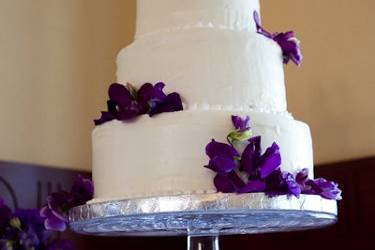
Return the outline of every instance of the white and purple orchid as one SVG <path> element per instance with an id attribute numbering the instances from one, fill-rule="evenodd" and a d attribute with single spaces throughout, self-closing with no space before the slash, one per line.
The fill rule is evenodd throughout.
<path id="1" fill-rule="evenodd" d="M 94 189 L 92 181 L 83 177 L 79 175 L 75 180 L 70 192 L 65 191 L 61 191 L 53 193 L 47 197 L 47 205 L 43 207 L 40 211 L 40 215 L 44 218 L 44 225 L 47 230 L 58 231 L 65 231 L 68 220 L 68 211 L 73 207 L 85 204 L 88 200 L 92 199 L 93 195 Z"/>
<path id="2" fill-rule="evenodd" d="M 108 89 L 109 100 L 107 101 L 108 111 L 103 111 L 100 118 L 94 121 L 95 125 L 100 125 L 109 121 L 115 120 L 128 121 L 140 115 L 147 114 L 151 117 L 159 113 L 179 111 L 183 109 L 181 98 L 179 94 L 174 92 L 167 95 L 162 91 L 165 85 L 162 81 L 153 85 L 150 83 L 146 83 L 141 86 L 139 90 L 136 90 L 131 84 L 127 84 L 127 86 L 117 83 L 113 83 Z"/>
<path id="3" fill-rule="evenodd" d="M 246 117 L 245 119 L 241 119 L 241 117 L 236 116 L 232 116 L 232 122 L 235 129 L 230 133 L 228 134 L 227 139 L 229 143 L 231 143 L 235 141 L 242 141 L 240 142 L 246 141 L 251 138 L 252 134 L 251 128 L 250 125 L 250 117 Z"/>
<path id="4" fill-rule="evenodd" d="M 296 180 L 297 182 L 300 186 L 303 194 L 312 194 L 319 195 L 327 199 L 340 200 L 342 199 L 342 192 L 339 188 L 337 183 L 330 181 L 327 180 L 323 178 L 311 179 L 308 178 L 309 173 L 308 169 L 302 169 L 296 176 Z"/>
<path id="5" fill-rule="evenodd" d="M 271 33 L 265 30 L 261 25 L 261 21 L 258 12 L 254 10 L 253 17 L 256 24 L 256 31 L 260 34 L 273 40 L 278 43 L 282 50 L 283 56 L 283 61 L 286 65 L 291 59 L 298 67 L 303 62 L 303 57 L 300 46 L 300 42 L 295 36 L 294 32 L 292 31 L 277 33 Z"/>
<path id="6" fill-rule="evenodd" d="M 231 136 L 233 132 L 228 135 L 228 143 L 223 143 L 212 140 L 206 147 L 206 153 L 209 158 L 209 163 L 205 167 L 215 172 L 214 184 L 218 192 L 229 193 L 245 193 L 264 192 L 271 197 L 279 195 L 285 195 L 298 197 L 302 194 L 311 194 L 320 195 L 324 198 L 337 200 L 341 199 L 341 191 L 336 183 L 327 181 L 324 179 L 309 180 L 308 176 L 308 169 L 301 170 L 296 176 L 280 169 L 282 160 L 278 144 L 274 143 L 262 153 L 260 136 L 256 136 L 243 140 L 244 136 L 240 133 L 248 134 L 251 129 L 249 117 L 242 118 L 238 116 L 232 116 L 232 122 L 236 133 L 236 137 Z M 239 142 L 246 144 L 241 154 L 236 148 Z"/>
<path id="7" fill-rule="evenodd" d="M 60 249 L 69 250 L 73 250 L 74 246 L 72 242 L 68 240 L 60 238 L 60 234 L 55 234 L 45 229 L 44 224 L 44 218 L 42 218 L 38 209 L 19 209 L 11 210 L 0 197 L 0 249 L 23 249 L 46 250 L 55 250 Z"/>

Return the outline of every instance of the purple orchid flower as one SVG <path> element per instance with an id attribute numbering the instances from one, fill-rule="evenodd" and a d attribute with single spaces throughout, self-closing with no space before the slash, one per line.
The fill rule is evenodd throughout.
<path id="1" fill-rule="evenodd" d="M 40 215 L 45 218 L 44 225 L 47 230 L 58 231 L 65 231 L 68 220 L 67 215 L 68 209 L 73 206 L 74 202 L 74 198 L 72 194 L 64 191 L 60 191 L 52 194 L 47 198 L 47 206 L 43 207 L 40 211 Z"/>
<path id="2" fill-rule="evenodd" d="M 342 198 L 341 193 L 342 195 L 342 190 L 340 189 L 339 188 L 337 183 L 330 181 L 327 180 L 323 178 L 319 178 L 314 180 L 308 178 L 309 173 L 308 169 L 302 169 L 296 176 L 296 180 L 301 189 L 303 194 L 310 194 L 319 195 L 323 197 L 324 198 L 332 200 L 341 200 Z"/>
<path id="3" fill-rule="evenodd" d="M 45 230 L 43 223 L 44 220 L 41 217 L 38 209 L 17 209 L 11 214 L 11 218 L 8 222 L 5 229 L 0 232 L 0 243 L 1 249 L 45 249 L 45 247 L 50 241 L 51 243 L 50 233 Z"/>
<path id="4" fill-rule="evenodd" d="M 226 193 L 231 192 L 245 193 L 254 192 L 263 192 L 266 188 L 265 178 L 273 172 L 278 169 L 281 163 L 281 158 L 278 145 L 275 143 L 264 152 L 263 156 L 261 153 L 261 138 L 257 136 L 249 139 L 249 142 L 241 156 L 237 151 L 232 144 L 219 143 L 213 140 L 206 146 L 206 153 L 210 159 L 209 163 L 206 167 L 217 173 L 214 183 L 218 191 Z M 250 117 L 243 119 L 237 116 L 232 116 L 232 121 L 235 128 L 239 130 L 243 129 L 247 131 L 250 127 Z M 237 169 L 240 171 L 245 171 L 248 175 L 248 179 L 246 182 L 240 177 L 236 171 Z"/>
<path id="5" fill-rule="evenodd" d="M 253 136 L 247 140 L 247 144 L 241 155 L 237 150 L 238 142 L 244 142 L 236 137 L 232 140 L 228 139 L 229 144 L 219 142 L 212 140 L 206 147 L 206 153 L 210 159 L 208 164 L 205 167 L 217 173 L 214 179 L 214 184 L 218 192 L 229 193 L 247 193 L 264 192 L 270 197 L 281 195 L 294 196 L 299 198 L 301 194 L 312 194 L 319 195 L 327 199 L 333 199 L 337 200 L 341 199 L 341 191 L 336 183 L 328 181 L 322 178 L 311 180 L 308 177 L 308 169 L 303 169 L 296 175 L 280 170 L 281 158 L 280 149 L 276 141 L 262 153 L 260 136 Z M 248 132 L 250 129 L 250 117 L 242 118 L 238 116 L 232 116 L 232 122 L 235 129 L 234 133 L 242 130 Z"/>
<path id="6" fill-rule="evenodd" d="M 150 117 L 154 116 L 154 115 L 166 112 L 172 112 L 179 111 L 183 110 L 182 101 L 180 96 L 178 93 L 174 92 L 167 95 L 163 92 L 165 85 L 163 82 L 160 82 L 154 85 L 154 94 L 148 103 L 149 103 L 150 109 L 149 113 Z"/>
<path id="7" fill-rule="evenodd" d="M 90 179 L 84 178 L 80 175 L 78 175 L 75 180 L 71 190 L 71 194 L 73 195 L 74 202 L 74 206 L 84 205 L 87 201 L 92 199 L 93 197 L 94 191 L 94 187 L 93 183 Z"/>
<path id="8" fill-rule="evenodd" d="M 309 169 L 305 168 L 303 169 L 297 173 L 296 178 L 297 183 L 301 186 L 303 187 L 309 179 Z"/>
<path id="9" fill-rule="evenodd" d="M 232 120 L 233 126 L 234 126 L 236 130 L 243 131 L 249 129 L 250 129 L 250 118 L 251 117 L 247 116 L 243 119 L 241 117 L 232 115 Z"/>
<path id="10" fill-rule="evenodd" d="M 128 88 L 121 84 L 113 83 L 109 88 L 108 93 L 109 97 L 109 101 L 107 103 L 108 108 L 108 112 L 102 112 L 102 115 L 100 119 L 94 121 L 96 125 L 100 125 L 104 123 L 115 119 L 120 120 L 128 120 L 133 118 L 141 114 L 144 109 L 141 104 L 136 101 L 136 97 L 132 95 Z"/>
<path id="11" fill-rule="evenodd" d="M 108 92 L 109 100 L 107 103 L 108 111 L 102 112 L 101 118 L 94 121 L 96 126 L 112 120 L 117 120 L 126 121 L 134 118 L 137 116 L 148 113 L 150 117 L 163 112 L 171 112 L 183 110 L 182 102 L 180 95 L 176 92 L 166 95 L 163 91 L 165 84 L 160 82 L 154 86 L 150 83 L 144 83 L 138 91 L 128 83 L 127 87 L 119 83 L 115 83 L 111 85 Z"/>
<path id="12" fill-rule="evenodd" d="M 298 198 L 300 198 L 299 197 L 301 193 L 301 189 L 297 182 L 296 182 L 294 177 L 291 173 L 284 172 L 279 169 L 274 171 L 266 178 L 266 192 L 268 196 L 273 197 L 279 195 L 289 195 L 287 196 L 293 195 Z"/>
<path id="13" fill-rule="evenodd" d="M 251 117 L 247 116 L 244 118 L 239 117 L 241 116 L 234 116 L 233 114 L 232 119 L 232 123 L 235 129 L 235 130 L 229 133 L 227 137 L 228 142 L 231 144 L 236 141 L 240 142 L 244 142 L 248 140 L 252 135 L 250 123 L 250 118 Z"/>
<path id="14" fill-rule="evenodd" d="M 4 200 L 0 197 L 0 233 L 8 223 L 9 221 L 12 217 L 12 212 L 10 208 L 5 204 Z"/>
<path id="15" fill-rule="evenodd" d="M 75 180 L 72 187 L 71 192 L 61 191 L 53 193 L 47 197 L 47 206 L 43 207 L 40 211 L 40 215 L 45 219 L 44 223 L 46 230 L 59 231 L 63 231 L 66 229 L 66 225 L 68 221 L 68 211 L 73 207 L 78 206 L 83 204 L 89 200 L 93 198 L 93 185 L 92 180 L 86 179 L 79 175 Z"/>
<path id="16" fill-rule="evenodd" d="M 256 26 L 257 33 L 261 34 L 273 40 L 278 43 L 282 50 L 283 54 L 283 60 L 284 64 L 286 64 L 291 60 L 298 66 L 302 63 L 303 59 L 303 56 L 300 47 L 300 42 L 295 36 L 293 31 L 289 31 L 284 33 L 273 33 L 273 34 L 265 30 L 261 25 L 261 21 L 259 15 L 257 11 L 254 11 L 253 16 Z"/>
<path id="17" fill-rule="evenodd" d="M 39 209 L 17 209 L 13 212 L 4 202 L 0 196 L 0 216 L 1 220 L 0 235 L 0 249 L 54 249 L 72 249 L 72 244 L 64 240 L 60 239 L 58 235 L 52 234 L 52 232 L 46 230 L 44 224 L 44 219 L 40 214 Z M 60 243 L 65 242 L 64 245 Z"/>
<path id="18" fill-rule="evenodd" d="M 273 143 L 271 147 L 267 148 L 265 153 L 260 157 L 259 165 L 260 173 L 260 177 L 263 179 L 267 177 L 271 173 L 279 168 L 281 164 L 281 157 L 278 144 L 274 143 Z"/>
<path id="19" fill-rule="evenodd" d="M 209 163 L 206 167 L 220 174 L 224 175 L 229 173 L 235 169 L 237 162 L 236 157 L 239 157 L 239 154 L 232 145 L 227 144 L 223 143 L 217 142 L 213 139 L 206 147 L 206 153 L 209 157 L 210 159 Z"/>
<path id="20" fill-rule="evenodd" d="M 241 169 L 248 173 L 251 178 L 255 178 L 264 179 L 274 171 L 280 167 L 281 163 L 281 156 L 279 150 L 279 146 L 274 142 L 271 147 L 267 148 L 264 154 L 261 156 L 261 137 L 257 136 L 251 138 L 241 157 Z"/>
<path id="21" fill-rule="evenodd" d="M 281 159 L 278 145 L 275 143 L 270 147 L 266 151 L 263 155 L 261 155 L 260 140 L 260 136 L 251 138 L 240 159 L 238 162 L 239 154 L 232 145 L 218 142 L 214 140 L 206 146 L 206 153 L 210 159 L 209 163 L 206 167 L 216 172 L 217 174 L 214 180 L 214 183 L 218 191 L 226 193 L 231 192 L 245 193 L 254 192 L 260 192 L 266 190 L 266 185 L 265 178 L 273 172 L 278 169 L 281 163 Z M 247 182 L 240 178 L 235 170 L 238 168 L 248 173 L 249 179 Z"/>
<path id="22" fill-rule="evenodd" d="M 310 186 L 313 193 L 317 194 L 323 197 L 324 198 L 332 200 L 341 200 L 342 198 L 341 194 L 342 192 L 339 188 L 337 183 L 330 181 L 327 180 L 323 178 L 317 178 L 319 179 L 311 180 L 307 181 L 305 185 Z"/>
<path id="23" fill-rule="evenodd" d="M 214 184 L 218 192 L 227 193 L 233 193 L 240 192 L 245 187 L 245 183 L 243 181 L 237 174 L 235 171 L 232 171 L 226 174 L 222 174 L 218 173 L 215 177 L 214 180 Z"/>
<path id="24" fill-rule="evenodd" d="M 257 175 L 258 166 L 261 158 L 261 138 L 260 136 L 257 136 L 250 138 L 249 143 L 246 147 L 243 153 L 242 153 L 240 169 L 244 171 L 252 178 L 256 177 Z"/>
<path id="25" fill-rule="evenodd" d="M 280 171 L 281 157 L 279 150 L 279 146 L 274 142 L 271 147 L 266 149 L 265 153 L 261 156 L 261 137 L 257 136 L 251 138 L 241 157 L 241 167 L 249 176 L 249 180 L 243 192 L 261 192 L 266 191 L 271 197 L 275 194 L 283 194 L 299 196 L 301 191 L 292 174 Z"/>
<path id="26" fill-rule="evenodd" d="M 235 192 L 244 186 L 244 183 L 234 170 L 238 164 L 238 160 L 239 154 L 236 150 L 232 145 L 218 142 L 212 140 L 206 147 L 206 153 L 210 159 L 209 163 L 206 167 L 218 173 L 214 179 L 214 184 L 219 192 L 228 193 Z"/>

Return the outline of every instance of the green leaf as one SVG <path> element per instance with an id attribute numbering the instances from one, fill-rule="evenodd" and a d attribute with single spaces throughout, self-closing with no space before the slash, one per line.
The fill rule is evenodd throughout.
<path id="1" fill-rule="evenodd" d="M 242 142 L 246 141 L 252 137 L 252 133 L 251 129 L 246 129 L 248 130 L 240 131 L 236 131 L 238 130 L 232 131 L 232 132 L 228 134 L 227 138 L 228 142 L 232 144 L 234 141 L 238 141 Z"/>

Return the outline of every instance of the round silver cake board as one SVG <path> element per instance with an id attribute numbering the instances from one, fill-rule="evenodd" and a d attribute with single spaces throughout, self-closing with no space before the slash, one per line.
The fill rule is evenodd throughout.
<path id="1" fill-rule="evenodd" d="M 324 199 L 316 195 L 302 195 L 299 199 L 295 197 L 281 196 L 270 198 L 263 193 L 241 194 L 227 194 L 217 193 L 215 194 L 204 194 L 154 197 L 130 199 L 91 203 L 71 209 L 69 215 L 70 225 L 73 231 L 84 234 L 116 236 L 165 236 L 186 235 L 198 239 L 204 236 L 211 236 L 212 240 L 208 249 L 218 249 L 217 235 L 246 234 L 302 230 L 324 227 L 335 223 L 337 219 L 337 201 Z M 192 245 L 189 249 L 195 249 Z"/>

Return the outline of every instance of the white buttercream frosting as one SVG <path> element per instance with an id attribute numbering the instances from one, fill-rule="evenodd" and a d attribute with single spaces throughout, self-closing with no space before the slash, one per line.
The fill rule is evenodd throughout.
<path id="1" fill-rule="evenodd" d="M 130 82 L 139 86 L 145 82 L 165 81 L 167 92 L 176 91 L 180 93 L 188 109 L 193 106 L 211 106 L 230 107 L 248 110 L 252 109 L 270 111 L 286 111 L 286 98 L 284 80 L 284 75 L 281 49 L 274 41 L 255 33 L 210 29 L 196 29 L 167 33 L 138 40 L 120 52 L 117 59 L 117 78 L 120 83 Z"/>
<path id="2" fill-rule="evenodd" d="M 213 182 L 214 172 L 203 167 L 208 163 L 208 158 L 205 154 L 205 147 L 213 138 L 219 141 L 225 142 L 225 137 L 233 128 L 230 117 L 234 114 L 243 116 L 250 115 L 253 122 L 252 126 L 254 135 L 262 135 L 262 145 L 263 151 L 274 142 L 278 143 L 281 149 L 282 163 L 281 169 L 293 173 L 305 167 L 313 171 L 313 161 L 311 137 L 309 128 L 306 124 L 296 121 L 291 117 L 255 112 L 200 111 L 196 110 L 161 114 L 154 117 L 142 116 L 131 122 L 112 121 L 97 127 L 92 134 L 93 146 L 93 177 L 95 185 L 95 198 L 103 199 L 128 198 L 162 195 L 202 193 L 209 193 L 216 192 Z"/>
<path id="3" fill-rule="evenodd" d="M 137 17 L 136 38 L 149 34 L 159 32 L 202 27 L 228 29 L 238 30 L 255 31 L 255 24 L 251 17 L 254 10 L 259 11 L 259 0 L 137 0 Z"/>
<path id="4" fill-rule="evenodd" d="M 259 11 L 259 0 L 138 0 L 137 23 L 137 38 L 135 42 L 120 52 L 117 59 L 117 77 L 120 84 L 130 82 L 138 86 L 146 82 L 154 83 L 161 81 L 166 83 L 166 93 L 177 91 L 183 97 L 184 111 L 161 114 L 151 118 L 145 115 L 130 122 L 112 121 L 95 128 L 92 135 L 93 153 L 93 176 L 95 187 L 95 197 L 94 202 L 117 199 L 166 195 L 207 193 L 217 192 L 212 182 L 215 173 L 203 167 L 209 161 L 205 153 L 205 147 L 213 138 L 223 142 L 228 132 L 232 130 L 231 115 L 250 115 L 254 134 L 262 136 L 262 145 L 263 151 L 274 142 L 279 143 L 282 160 L 282 170 L 295 173 L 304 168 L 308 168 L 313 178 L 313 161 L 311 137 L 309 128 L 306 124 L 296 121 L 287 111 L 282 54 L 280 47 L 272 40 L 255 33 L 255 24 L 251 17 L 254 10 Z"/>

